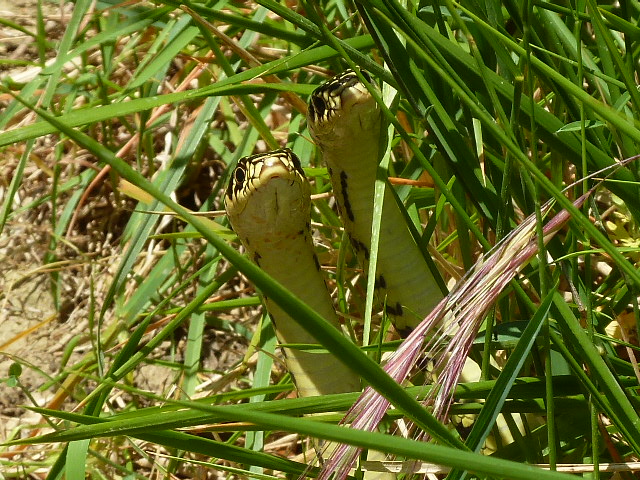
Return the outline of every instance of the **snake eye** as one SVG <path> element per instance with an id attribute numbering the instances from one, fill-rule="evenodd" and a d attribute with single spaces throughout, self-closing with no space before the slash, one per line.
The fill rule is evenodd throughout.
<path id="1" fill-rule="evenodd" d="M 363 77 L 364 77 L 366 81 L 370 83 L 372 82 L 372 78 L 370 74 L 367 72 L 363 70 L 361 70 L 361 73 Z"/>
<path id="2" fill-rule="evenodd" d="M 319 118 L 323 117 L 326 109 L 326 105 L 324 100 L 317 96 L 311 96 L 311 107 L 310 114 L 312 118 Z"/>
<path id="3" fill-rule="evenodd" d="M 301 165 L 301 163 L 299 159 L 295 154 L 291 153 L 290 154 L 290 158 L 292 161 L 294 169 L 302 176 L 304 177 L 305 175 Z"/>
<path id="4" fill-rule="evenodd" d="M 235 172 L 234 173 L 234 179 L 236 183 L 241 184 L 245 181 L 246 175 L 244 168 L 236 168 Z"/>

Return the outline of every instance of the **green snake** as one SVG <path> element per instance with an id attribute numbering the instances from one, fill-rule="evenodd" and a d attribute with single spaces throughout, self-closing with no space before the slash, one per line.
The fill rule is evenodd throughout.
<path id="1" fill-rule="evenodd" d="M 341 328 L 313 246 L 310 225 L 310 186 L 301 167 L 299 160 L 288 148 L 266 153 L 241 158 L 231 176 L 225 196 L 226 211 L 231 224 L 251 259 L 267 273 L 295 294 L 334 326 Z M 360 378 L 329 353 L 312 353 L 294 349 L 285 349 L 285 361 L 300 396 L 309 396 L 360 391 Z M 266 298 L 265 303 L 274 323 L 279 342 L 287 344 L 317 344 L 316 340 L 283 311 L 278 305 Z"/>
<path id="2" fill-rule="evenodd" d="M 318 312 L 329 322 L 339 328 L 339 323 L 313 248 L 310 229 L 310 188 L 297 158 L 289 149 L 241 158 L 233 172 L 225 197 L 226 209 L 231 225 L 254 262 Z M 370 252 L 375 180 L 384 125 L 379 105 L 353 71 L 346 71 L 324 83 L 312 93 L 308 111 L 308 126 L 328 168 L 341 218 L 352 245 L 366 270 Z M 386 310 L 400 334 L 405 335 L 426 316 L 443 296 L 408 228 L 393 195 L 387 188 L 384 196 L 375 283 L 378 297 L 385 301 Z M 360 390 L 359 379 L 329 354 L 314 354 L 291 349 L 286 352 L 286 361 L 301 396 Z M 266 299 L 266 306 L 272 317 L 281 343 L 316 343 L 312 336 L 299 326 L 274 303 Z M 330 383 L 323 379 L 327 374 L 344 381 Z M 340 371 L 340 377 L 330 374 Z"/>
<path id="3" fill-rule="evenodd" d="M 376 173 L 380 158 L 381 139 L 386 139 L 380 106 L 353 70 L 347 70 L 319 86 L 311 95 L 307 117 L 308 126 L 312 137 L 321 151 L 323 160 L 327 165 L 342 222 L 349 236 L 351 243 L 366 271 L 371 243 Z M 386 310 L 399 333 L 404 337 L 427 316 L 443 297 L 442 293 L 407 225 L 399 206 L 387 184 L 383 201 L 375 284 L 379 299 L 385 300 Z M 479 377 L 479 366 L 467 359 L 460 381 L 477 381 Z M 498 421 L 501 436 L 506 443 L 513 441 L 501 416 Z M 372 88 L 377 89 L 366 72 L 361 73 Z"/>
<path id="4" fill-rule="evenodd" d="M 327 166 L 342 221 L 351 243 L 366 271 L 370 252 L 374 203 L 374 191 L 382 138 L 386 138 L 385 127 L 379 105 L 358 77 L 351 69 L 324 83 L 312 93 L 307 114 L 308 126 Z M 388 185 L 385 191 L 381 222 L 375 283 L 378 297 L 385 302 L 387 312 L 399 333 L 405 337 L 425 317 L 442 298 L 442 293 L 408 227 L 405 219 Z M 371 78 L 363 71 L 364 78 L 371 84 Z"/>
<path id="5" fill-rule="evenodd" d="M 339 328 L 339 323 L 313 248 L 310 229 L 310 188 L 296 157 L 289 149 L 242 158 L 233 172 L 225 197 L 225 204 L 230 223 L 253 261 L 320 314 L 329 322 Z M 321 85 L 312 95 L 308 111 L 309 128 L 326 162 L 344 227 L 357 254 L 366 270 L 369 257 L 373 216 L 374 189 L 383 125 L 379 106 L 353 72 L 346 72 Z M 422 256 L 391 193 L 386 190 L 382 215 L 376 281 L 377 295 L 385 300 L 387 311 L 398 331 L 404 335 L 419 323 L 443 296 Z M 360 390 L 360 380 L 354 373 L 329 354 L 313 354 L 291 349 L 285 352 L 285 360 L 301 397 Z M 267 297 L 265 303 L 274 322 L 280 343 L 316 343 L 314 339 Z M 385 474 L 366 478 L 388 478 Z"/>

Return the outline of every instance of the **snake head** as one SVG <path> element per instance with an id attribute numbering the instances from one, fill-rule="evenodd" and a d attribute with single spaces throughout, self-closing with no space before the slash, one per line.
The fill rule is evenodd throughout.
<path id="1" fill-rule="evenodd" d="M 364 138 L 368 135 L 379 136 L 381 114 L 378 104 L 353 70 L 347 70 L 319 86 L 311 95 L 308 109 L 307 118 L 312 137 L 321 148 L 326 144 L 339 145 L 346 141 L 350 145 L 357 139 Z M 362 70 L 363 77 L 375 87 L 370 75 Z"/>
<path id="2" fill-rule="evenodd" d="M 310 187 L 297 156 L 290 149 L 282 149 L 263 154 L 251 155 L 240 159 L 231 176 L 225 195 L 225 207 L 232 226 L 241 239 L 248 238 L 244 233 L 257 231 L 259 235 L 269 236 L 276 232 L 281 232 L 285 235 L 297 232 L 306 225 L 310 203 Z"/>

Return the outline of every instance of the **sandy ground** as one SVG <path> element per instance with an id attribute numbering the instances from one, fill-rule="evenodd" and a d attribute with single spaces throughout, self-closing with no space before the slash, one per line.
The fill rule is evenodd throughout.
<path id="1" fill-rule="evenodd" d="M 17 360 L 24 366 L 33 364 L 33 368 L 24 368 L 20 381 L 25 390 L 31 392 L 33 400 L 43 405 L 50 393 L 38 392 L 36 387 L 45 383 L 47 375 L 56 372 L 55 363 L 60 361 L 65 342 L 80 325 L 59 329 L 47 275 L 37 272 L 46 249 L 45 238 L 41 233 L 41 229 L 28 217 L 10 219 L 0 236 L 0 381 L 7 380 L 9 367 Z M 6 439 L 20 424 L 36 420 L 37 416 L 25 413 L 18 405 L 29 403 L 21 387 L 9 387 L 4 381 L 0 386 L 0 441 Z M 0 57 L 12 59 L 30 59 L 36 51 L 30 37 L 12 28 L 0 25 Z M 0 0 L 0 17 L 30 29 L 35 29 L 35 0 L 10 1 Z M 5 201 L 8 185 L 18 158 L 16 149 L 3 150 L 0 172 L 2 179 L 0 186 L 0 200 Z M 17 75 L 27 71 L 29 67 L 3 67 L 0 76 Z M 17 197 L 17 203 L 23 200 Z"/>

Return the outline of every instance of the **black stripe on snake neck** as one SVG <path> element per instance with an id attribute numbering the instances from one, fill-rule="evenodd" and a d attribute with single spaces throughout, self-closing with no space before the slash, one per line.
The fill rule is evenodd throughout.
<path id="1" fill-rule="evenodd" d="M 307 118 L 311 135 L 321 152 L 328 169 L 344 227 L 363 267 L 367 272 L 370 255 L 376 173 L 386 137 L 386 129 L 379 106 L 367 88 L 353 71 L 349 70 L 338 75 L 318 87 L 311 95 Z M 377 295 L 399 332 L 407 333 L 420 322 L 443 297 L 440 289 L 408 227 L 404 216 L 387 184 L 383 204 L 376 270 Z M 369 75 L 364 75 L 365 80 L 377 89 Z"/>

